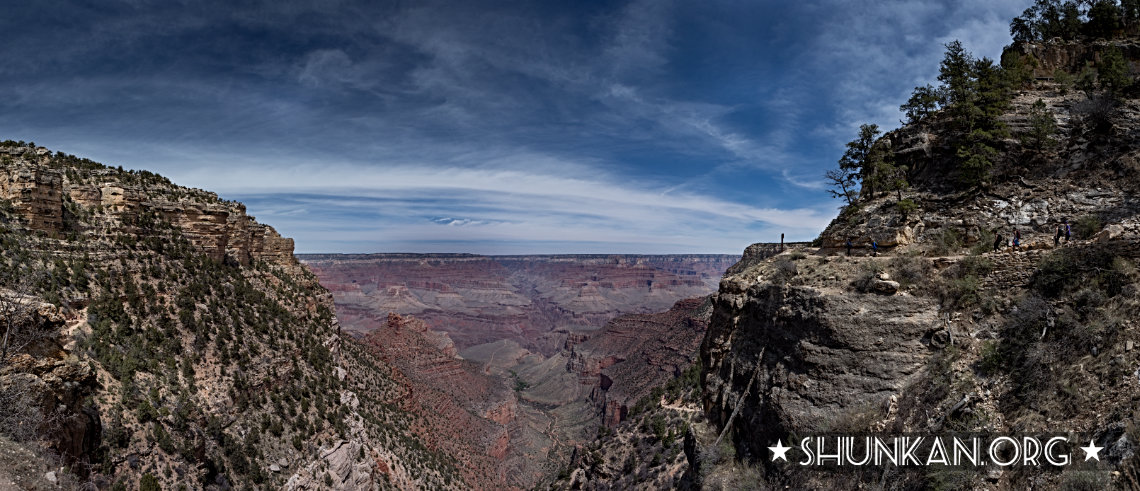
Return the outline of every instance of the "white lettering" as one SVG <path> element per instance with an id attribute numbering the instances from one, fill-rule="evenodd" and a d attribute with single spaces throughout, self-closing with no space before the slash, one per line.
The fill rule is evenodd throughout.
<path id="1" fill-rule="evenodd" d="M 989 459 L 1000 466 L 1008 466 L 1018 461 L 1020 454 L 1020 449 L 1016 440 L 1010 437 L 1002 436 L 992 441 L 989 447 Z M 1014 454 L 1012 458 L 1005 462 L 999 461 L 997 454 L 997 448 L 1001 442 L 1008 442 L 1014 448 Z"/>
<path id="2" fill-rule="evenodd" d="M 929 466 L 935 463 L 939 463 L 943 465 L 949 465 L 946 450 L 941 438 L 933 438 L 933 443 L 925 465 Z"/>
<path id="3" fill-rule="evenodd" d="M 871 438 L 867 436 L 864 440 L 863 450 L 864 452 L 862 460 L 858 461 L 852 460 L 855 453 L 854 446 L 855 438 L 851 437 L 847 437 L 845 443 L 845 452 L 847 456 L 847 461 L 850 465 L 859 466 L 867 464 L 871 459 Z"/>
<path id="4" fill-rule="evenodd" d="M 810 443 L 811 437 L 806 437 L 801 440 L 801 449 L 806 455 L 805 460 L 799 463 L 799 465 L 804 466 L 809 465 L 813 465 L 813 455 Z"/>
<path id="5" fill-rule="evenodd" d="M 924 439 L 924 437 L 916 437 L 908 447 L 907 443 L 911 440 L 908 436 L 903 438 L 903 443 L 905 450 L 901 458 L 903 466 L 908 465 L 908 461 L 916 465 L 921 465 L 921 463 L 914 454 L 918 449 L 921 443 Z"/>
<path id="6" fill-rule="evenodd" d="M 1045 458 L 1048 463 L 1055 466 L 1065 466 L 1070 464 L 1070 457 L 1068 453 L 1053 454 L 1052 449 L 1058 443 L 1068 443 L 1068 437 L 1054 437 L 1047 441 L 1044 448 L 1045 452 Z"/>
<path id="7" fill-rule="evenodd" d="M 897 438 L 893 440 L 893 449 L 887 446 L 881 438 L 876 437 L 874 440 L 875 446 L 875 465 L 882 465 L 884 455 L 889 459 L 891 463 L 898 466 L 899 442 Z"/>
<path id="8" fill-rule="evenodd" d="M 953 441 L 954 457 L 953 461 L 955 465 L 961 465 L 961 459 L 964 454 L 972 465 L 977 466 L 980 453 L 980 446 L 977 438 L 970 439 L 972 446 L 972 451 L 959 439 L 955 437 Z"/>
<path id="9" fill-rule="evenodd" d="M 1040 447 L 1040 443 L 1037 439 L 1029 437 L 1024 437 L 1022 450 L 1023 456 L 1023 465 L 1029 465 L 1040 466 L 1039 459 L 1041 449 Z"/>
<path id="10" fill-rule="evenodd" d="M 842 455 L 840 442 L 840 438 L 836 438 L 837 447 L 834 454 L 829 454 L 825 453 L 826 442 L 824 437 L 816 437 L 817 448 L 816 465 L 824 465 L 829 461 L 834 460 L 837 465 L 842 465 Z"/>

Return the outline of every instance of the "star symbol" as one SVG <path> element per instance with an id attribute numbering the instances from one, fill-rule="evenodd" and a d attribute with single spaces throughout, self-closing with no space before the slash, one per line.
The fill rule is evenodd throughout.
<path id="1" fill-rule="evenodd" d="M 773 453 L 772 461 L 774 462 L 778 459 L 782 459 L 787 463 L 786 452 L 794 447 L 787 446 L 783 446 L 782 440 L 778 440 L 777 445 L 768 447 Z"/>
<path id="2" fill-rule="evenodd" d="M 1094 442 L 1090 439 L 1089 446 L 1085 447 L 1080 447 L 1086 454 L 1085 462 L 1091 459 L 1096 459 L 1099 463 L 1099 451 L 1105 447 L 1099 447 L 1095 446 Z"/>

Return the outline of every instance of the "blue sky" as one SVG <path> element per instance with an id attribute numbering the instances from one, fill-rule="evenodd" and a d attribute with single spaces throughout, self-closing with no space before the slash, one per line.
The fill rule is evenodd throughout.
<path id="1" fill-rule="evenodd" d="M 861 122 L 897 127 L 900 106 L 915 86 L 935 81 L 944 43 L 959 38 L 975 55 L 997 58 L 1008 39 L 1008 21 L 1030 4 L 1030 0 L 894 1 L 681 1 L 567 2 L 465 1 L 436 2 L 278 1 L 230 2 L 149 0 L 97 1 L 42 0 L 6 6 L 0 24 L 6 39 L 0 46 L 0 139 L 24 140 L 112 165 L 156 171 L 183 185 L 204 188 L 246 203 L 250 213 L 296 240 L 298 252 L 650 253 L 739 253 L 752 242 L 813 239 L 836 213 L 837 202 L 825 193 L 821 175 L 836 162 Z"/>

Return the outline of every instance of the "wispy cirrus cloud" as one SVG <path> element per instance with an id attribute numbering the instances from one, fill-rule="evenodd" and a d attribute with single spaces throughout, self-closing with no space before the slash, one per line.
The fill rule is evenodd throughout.
<path id="1" fill-rule="evenodd" d="M 0 46 L 0 83 L 8 95 L 0 100 L 0 138 L 24 139 L 112 164 L 158 171 L 180 183 L 220 191 L 224 197 L 246 200 L 250 211 L 295 238 L 301 251 L 468 250 L 486 252 L 737 252 L 750 243 L 785 235 L 794 240 L 812 239 L 835 212 L 821 178 L 862 121 L 892 127 L 911 87 L 933 80 L 944 42 L 959 37 L 975 54 L 996 57 L 1007 38 L 1005 25 L 1028 1 L 902 2 L 679 2 L 668 0 L 605 2 L 386 2 L 285 0 L 250 4 L 110 1 L 98 5 L 66 0 L 12 5 L 0 21 L 9 41 Z"/>

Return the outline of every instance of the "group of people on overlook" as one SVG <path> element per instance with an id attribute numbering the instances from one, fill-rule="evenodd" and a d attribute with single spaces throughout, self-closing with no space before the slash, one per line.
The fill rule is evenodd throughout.
<path id="1" fill-rule="evenodd" d="M 1054 236 L 1054 247 L 1059 246 L 1063 236 L 1067 244 L 1071 239 L 1072 233 L 1071 226 L 1066 218 L 1057 227 Z M 1019 229 L 1015 228 L 1013 232 L 1013 237 L 1009 244 L 1015 249 L 1019 248 L 1021 244 L 1021 234 Z M 1001 246 L 1005 243 L 1004 237 L 1000 234 L 996 234 L 995 240 L 993 244 L 993 251 L 997 252 L 1001 250 Z"/>
<path id="2" fill-rule="evenodd" d="M 1062 223 L 1058 224 L 1053 238 L 1055 247 L 1059 246 L 1063 237 L 1067 244 L 1071 240 L 1072 234 L 1072 230 L 1069 222 L 1066 218 Z M 1020 248 L 1022 239 L 1020 229 L 1014 228 L 1012 238 L 1007 244 L 1015 249 Z M 999 252 L 1006 240 L 1000 233 L 996 233 L 993 245 L 993 252 Z M 877 256 L 879 247 L 877 243 L 873 238 L 870 241 L 871 256 Z M 847 255 L 850 256 L 854 245 L 851 238 L 848 238 L 845 244 Z M 783 245 L 783 237 L 781 233 L 781 250 Z"/>

